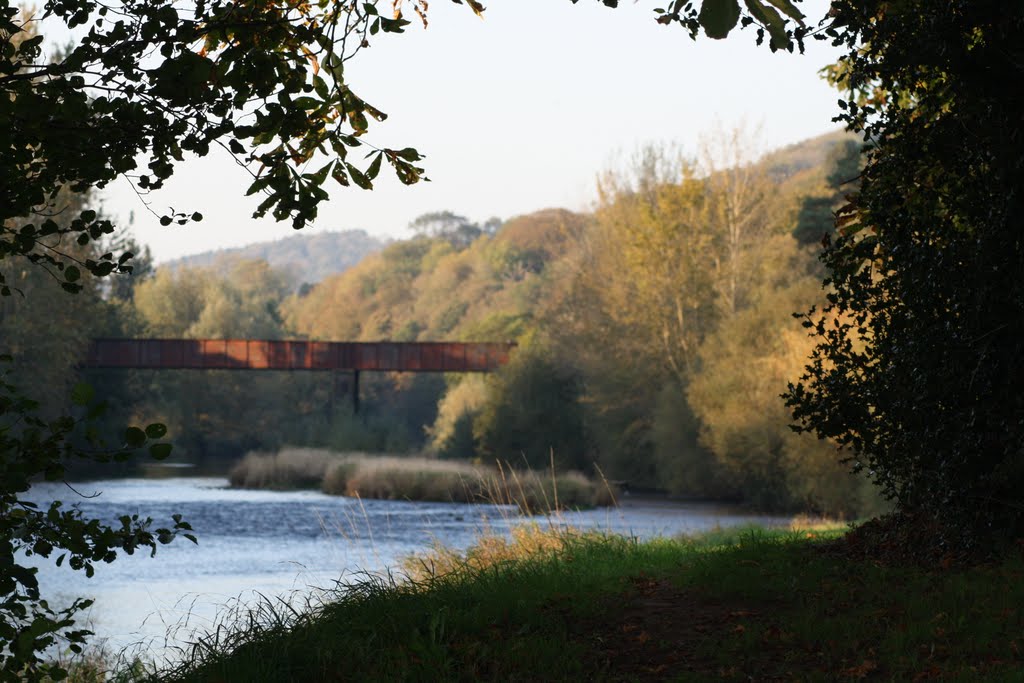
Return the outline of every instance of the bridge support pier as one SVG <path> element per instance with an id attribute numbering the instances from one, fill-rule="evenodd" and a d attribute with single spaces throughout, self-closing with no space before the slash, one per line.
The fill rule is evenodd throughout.
<path id="1" fill-rule="evenodd" d="M 360 408 L 360 370 L 354 370 L 349 371 L 341 370 L 337 370 L 333 372 L 333 379 L 328 410 L 329 415 L 333 413 L 334 407 L 339 398 L 348 394 L 351 396 L 351 402 L 353 414 L 359 414 Z"/>
<path id="2" fill-rule="evenodd" d="M 360 408 L 360 370 L 353 370 L 353 378 L 351 392 L 352 390 L 352 398 L 353 414 L 358 416 Z"/>

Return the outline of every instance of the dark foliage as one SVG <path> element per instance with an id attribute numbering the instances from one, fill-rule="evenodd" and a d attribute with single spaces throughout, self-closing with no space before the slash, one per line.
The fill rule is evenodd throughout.
<path id="1" fill-rule="evenodd" d="M 588 440 L 580 398 L 582 391 L 580 378 L 573 369 L 559 366 L 540 354 L 521 351 L 497 376 L 494 386 L 494 397 L 473 426 L 479 451 L 485 458 L 542 470 L 554 463 L 556 471 L 589 470 L 591 466 L 586 453 Z"/>
<path id="2" fill-rule="evenodd" d="M 34 479 L 63 480 L 68 462 L 81 459 L 97 462 L 123 462 L 148 443 L 151 456 L 164 459 L 170 452 L 170 444 L 158 442 L 167 431 L 160 423 L 126 430 L 120 443 L 110 448 L 102 444 L 91 425 L 103 412 L 103 404 L 93 401 L 92 390 L 86 385 L 77 386 L 71 397 L 85 417 L 65 415 L 49 421 L 39 417 L 39 404 L 27 398 L 0 374 L 0 494 L 0 680 L 36 679 L 45 676 L 58 681 L 66 674 L 58 665 L 46 662 L 43 656 L 48 647 L 59 644 L 79 653 L 89 631 L 75 626 L 75 614 L 92 603 L 79 598 L 63 609 L 52 608 L 40 594 L 36 569 L 25 564 L 24 556 L 56 557 L 56 563 L 93 575 L 95 564 L 113 562 L 119 551 L 129 554 L 146 547 L 154 554 L 158 545 L 170 542 L 180 533 L 194 541 L 188 524 L 175 514 L 173 527 L 150 530 L 152 520 L 135 515 L 121 517 L 114 526 L 84 517 L 76 507 L 65 507 L 59 500 L 43 508 L 23 498 Z"/>
<path id="3" fill-rule="evenodd" d="M 855 469 L 865 469 L 904 513 L 929 515 L 946 523 L 935 541 L 972 544 L 1021 531 L 1024 483 L 1024 397 L 1020 390 L 1024 377 L 1024 239 L 1021 234 L 1024 175 L 1024 98 L 1008 85 L 1024 74 L 1024 7 L 994 1 L 935 3 L 924 0 L 897 2 L 834 2 L 829 36 L 849 49 L 832 74 L 848 91 L 840 118 L 871 143 L 859 193 L 839 213 L 839 234 L 822 256 L 831 273 L 829 306 L 805 319 L 819 342 L 805 377 L 787 393 L 800 427 L 840 443 Z"/>

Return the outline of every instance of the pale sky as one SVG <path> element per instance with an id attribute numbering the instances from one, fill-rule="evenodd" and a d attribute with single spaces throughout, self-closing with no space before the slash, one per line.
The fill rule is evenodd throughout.
<path id="1" fill-rule="evenodd" d="M 551 206 L 585 211 L 595 198 L 595 176 L 646 143 L 664 141 L 692 148 L 698 136 L 719 125 L 729 127 L 744 121 L 761 126 L 764 146 L 775 149 L 834 129 L 837 94 L 816 73 L 839 53 L 812 40 L 805 55 L 776 53 L 754 45 L 753 30 L 737 31 L 726 41 L 690 40 L 682 28 L 656 25 L 652 9 L 659 0 L 637 0 L 612 11 L 595 0 L 490 0 L 483 21 L 464 6 L 433 0 L 428 30 L 412 24 L 404 35 L 380 35 L 346 69 L 352 88 L 369 102 L 390 115 L 387 122 L 371 126 L 370 139 L 378 145 L 399 148 L 412 145 L 422 153 L 430 182 L 405 188 L 384 168 L 372 192 L 341 187 L 328 180 L 331 197 L 311 231 L 361 229 L 380 237 L 408 237 L 407 224 L 422 213 L 447 209 L 480 221 L 495 215 L 503 219 Z M 250 219 L 259 197 L 244 197 L 249 177 L 228 158 L 213 154 L 181 164 L 165 189 L 148 197 L 154 211 L 201 211 L 206 218 L 196 225 L 162 227 L 126 184 L 113 186 L 103 194 L 104 210 L 126 224 L 133 214 L 135 237 L 150 246 L 158 262 L 193 253 L 293 235 L 289 224 Z M 802 5 L 810 18 L 820 17 L 826 4 L 817 0 Z"/>

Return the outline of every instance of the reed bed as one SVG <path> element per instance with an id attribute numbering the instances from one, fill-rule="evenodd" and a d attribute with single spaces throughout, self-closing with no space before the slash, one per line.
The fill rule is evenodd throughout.
<path id="1" fill-rule="evenodd" d="M 579 472 L 556 473 L 514 469 L 505 464 L 492 467 L 464 462 L 439 460 L 422 457 L 376 456 L 360 453 L 336 453 L 319 449 L 286 448 L 276 453 L 249 452 L 231 471 L 228 478 L 233 487 L 282 490 L 306 488 L 317 488 L 328 494 L 377 499 L 479 503 L 516 505 L 526 514 L 545 513 L 553 510 L 615 505 L 615 491 L 605 482 L 591 479 Z"/>
<path id="2" fill-rule="evenodd" d="M 326 450 L 303 448 L 287 448 L 276 453 L 250 452 L 228 472 L 231 487 L 242 488 L 284 490 L 318 488 L 323 480 L 327 467 L 336 459 L 336 455 Z"/>

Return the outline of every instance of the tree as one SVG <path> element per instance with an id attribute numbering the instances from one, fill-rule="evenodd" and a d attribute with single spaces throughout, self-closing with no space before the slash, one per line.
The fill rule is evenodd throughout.
<path id="1" fill-rule="evenodd" d="M 142 194 L 160 189 L 186 154 L 206 156 L 215 145 L 230 153 L 254 177 L 247 193 L 266 195 L 253 215 L 289 219 L 296 229 L 315 219 L 327 179 L 369 190 L 385 161 L 404 184 L 415 183 L 424 177 L 419 154 L 412 148 L 393 149 L 368 143 L 369 119 L 383 120 L 386 115 L 358 96 L 345 77 L 345 63 L 380 33 L 400 33 L 409 24 L 396 1 L 392 17 L 381 15 L 373 2 L 300 3 L 214 0 L 192 4 L 154 0 L 111 4 L 87 0 L 49 3 L 41 17 L 25 15 L 5 0 L 0 17 L 3 57 L 0 68 L 0 257 L 19 255 L 60 274 L 66 290 L 77 290 L 82 266 L 98 277 L 130 268 L 128 252 L 77 260 L 52 238 L 66 237 L 83 245 L 115 231 L 113 223 L 87 208 L 62 226 L 51 218 L 68 210 L 59 193 L 65 188 L 75 195 L 104 187 L 118 177 L 127 178 Z M 43 20 L 62 22 L 67 28 L 87 30 L 77 44 L 51 61 L 45 61 L 37 25 Z M 164 225 L 202 219 L 201 213 L 180 211 L 160 218 Z M 360 167 L 348 157 L 356 148 L 370 160 Z M 425 20 L 426 1 L 416 0 L 413 10 Z M 0 270 L 0 293 L 11 293 Z M 475 0 L 465 0 L 476 13 L 483 9 Z"/>
<path id="2" fill-rule="evenodd" d="M 698 351 L 706 336 L 747 304 L 761 275 L 759 245 L 764 241 L 771 221 L 765 206 L 772 187 L 768 173 L 756 160 L 750 137 L 741 128 L 702 138 L 698 160 L 686 159 L 674 149 L 649 147 L 638 152 L 629 171 L 609 172 L 601 178 L 593 225 L 583 231 L 567 293 L 551 308 L 547 326 L 564 358 L 583 371 L 588 403 L 606 470 L 637 485 L 670 485 L 676 493 L 708 494 L 712 477 L 693 477 L 685 470 L 708 456 L 697 442 L 696 420 L 685 401 L 686 388 L 700 367 Z"/>
<path id="3" fill-rule="evenodd" d="M 1024 205 L 1019 189 L 1024 181 L 1024 100 L 1009 94 L 1006 85 L 1024 70 L 1024 8 L 990 0 L 931 3 L 926 0 L 833 0 L 827 16 L 811 29 L 790 0 L 744 0 L 745 13 L 737 0 L 703 0 L 699 9 L 689 0 L 676 0 L 657 11 L 659 23 L 682 25 L 694 38 L 701 29 L 711 38 L 724 38 L 736 27 L 754 26 L 759 44 L 768 36 L 771 50 L 802 48 L 807 36 L 830 41 L 848 50 L 829 74 L 845 92 L 838 119 L 865 138 L 865 157 L 860 188 L 837 213 L 838 237 L 824 240 L 829 304 L 803 320 L 818 341 L 804 375 L 785 395 L 801 430 L 836 440 L 855 471 L 867 471 L 907 520 L 921 516 L 943 522 L 946 532 L 928 543 L 975 544 L 1024 532 L 1024 465 L 1024 407 L 1019 390 L 1024 374 L 1024 295 L 1019 274 L 1024 270 L 1024 246 L 1019 235 Z"/>
<path id="4" fill-rule="evenodd" d="M 728 131 L 720 129 L 701 139 L 699 158 L 709 206 L 707 218 L 711 232 L 717 237 L 715 290 L 717 308 L 724 318 L 732 317 L 745 303 L 751 279 L 750 273 L 755 269 L 746 257 L 763 236 L 768 224 L 764 209 L 765 199 L 771 189 L 770 178 L 757 163 L 756 133 L 749 132 L 741 126 Z"/>
<path id="5" fill-rule="evenodd" d="M 823 253 L 833 291 L 823 312 L 807 314 L 805 324 L 818 341 L 806 373 L 786 394 L 801 428 L 838 441 L 854 469 L 867 471 L 903 513 L 944 521 L 947 533 L 928 542 L 974 544 L 1024 531 L 1021 494 L 1024 483 L 1024 406 L 1019 389 L 1024 378 L 1024 245 L 1020 230 L 1024 216 L 1024 100 L 1007 92 L 1007 84 L 1024 73 L 1024 8 L 991 1 L 932 3 L 922 0 L 897 3 L 834 1 L 827 36 L 848 51 L 832 70 L 832 77 L 845 91 L 840 118 L 870 141 L 859 191 L 839 213 L 839 233 Z"/>
<path id="6" fill-rule="evenodd" d="M 206 156 L 215 145 L 224 149 L 253 175 L 249 191 L 266 195 L 254 215 L 270 214 L 299 228 L 315 218 L 328 181 L 370 189 L 385 160 L 404 184 L 421 180 L 420 155 L 412 148 L 393 149 L 368 143 L 369 119 L 382 120 L 385 115 L 357 95 L 345 78 L 345 63 L 379 33 L 400 33 L 408 23 L 398 0 L 391 16 L 381 16 L 373 2 L 300 3 L 214 0 L 195 4 L 161 0 L 103 3 L 92 0 L 50 2 L 40 17 L 24 14 L 5 0 L 0 15 L 0 296 L 26 295 L 15 275 L 26 262 L 54 276 L 64 290 L 75 294 L 84 290 L 83 270 L 96 277 L 131 272 L 132 252 L 97 252 L 86 248 L 116 236 L 116 225 L 79 201 L 118 178 L 127 178 L 141 194 L 160 189 L 186 155 Z M 34 570 L 24 566 L 17 554 L 60 555 L 58 559 L 92 574 L 94 562 L 114 560 L 118 549 L 128 552 L 169 541 L 188 525 L 177 519 L 174 528 L 149 532 L 149 521 L 126 517 L 114 528 L 55 505 L 43 512 L 20 498 L 35 477 L 61 479 L 68 459 L 106 460 L 126 458 L 139 447 L 166 434 L 164 425 L 128 429 L 113 448 L 105 448 L 89 424 L 101 411 L 84 387 L 73 395 L 85 417 L 66 414 L 50 422 L 39 417 L 40 406 L 0 377 L 0 662 L 4 678 L 62 676 L 63 672 L 40 662 L 41 653 L 61 636 L 77 649 L 88 632 L 74 629 L 73 615 L 86 604 L 81 601 L 55 613 L 39 595 Z M 47 61 L 38 27 L 43 19 L 85 32 L 75 45 Z M 164 225 L 202 220 L 201 213 L 180 211 L 160 218 Z M 351 149 L 370 150 L 361 168 L 349 159 Z M 158 442 L 149 449 L 154 456 L 166 457 L 170 445 Z M 426 1 L 415 0 L 413 9 L 425 23 Z M 71 327 L 79 341 L 88 337 L 84 327 Z M 483 9 L 476 0 L 465 0 L 476 13 Z M 45 305 L 37 298 L 29 306 Z"/>
<path id="7" fill-rule="evenodd" d="M 423 214 L 412 221 L 408 227 L 418 235 L 433 238 L 442 238 L 450 242 L 452 246 L 458 249 L 464 249 L 485 233 L 485 229 L 462 216 L 449 211 L 442 211 Z"/>
<path id="8" fill-rule="evenodd" d="M 524 466 L 534 469 L 543 469 L 553 463 L 557 471 L 590 470 L 592 465 L 588 457 L 588 440 L 582 406 L 579 401 L 581 390 L 580 379 L 573 369 L 552 362 L 549 354 L 530 343 L 519 349 L 510 362 L 491 378 L 490 395 L 487 402 L 473 421 L 473 435 L 478 451 L 487 462 L 506 462 L 515 467 Z"/>
<path id="9" fill-rule="evenodd" d="M 801 250 L 790 235 L 777 235 L 763 243 L 759 260 L 762 268 L 773 270 L 774 282 L 756 289 L 750 304 L 725 321 L 703 343 L 700 350 L 701 367 L 687 389 L 687 401 L 700 419 L 702 442 L 710 451 L 726 486 L 761 509 L 807 511 L 855 518 L 876 510 L 867 505 L 872 499 L 864 490 L 872 488 L 864 477 L 854 478 L 836 458 L 834 444 L 790 431 L 788 411 L 779 396 L 789 382 L 800 373 L 814 343 L 789 314 L 822 298 L 820 280 L 808 273 L 813 257 Z"/>

